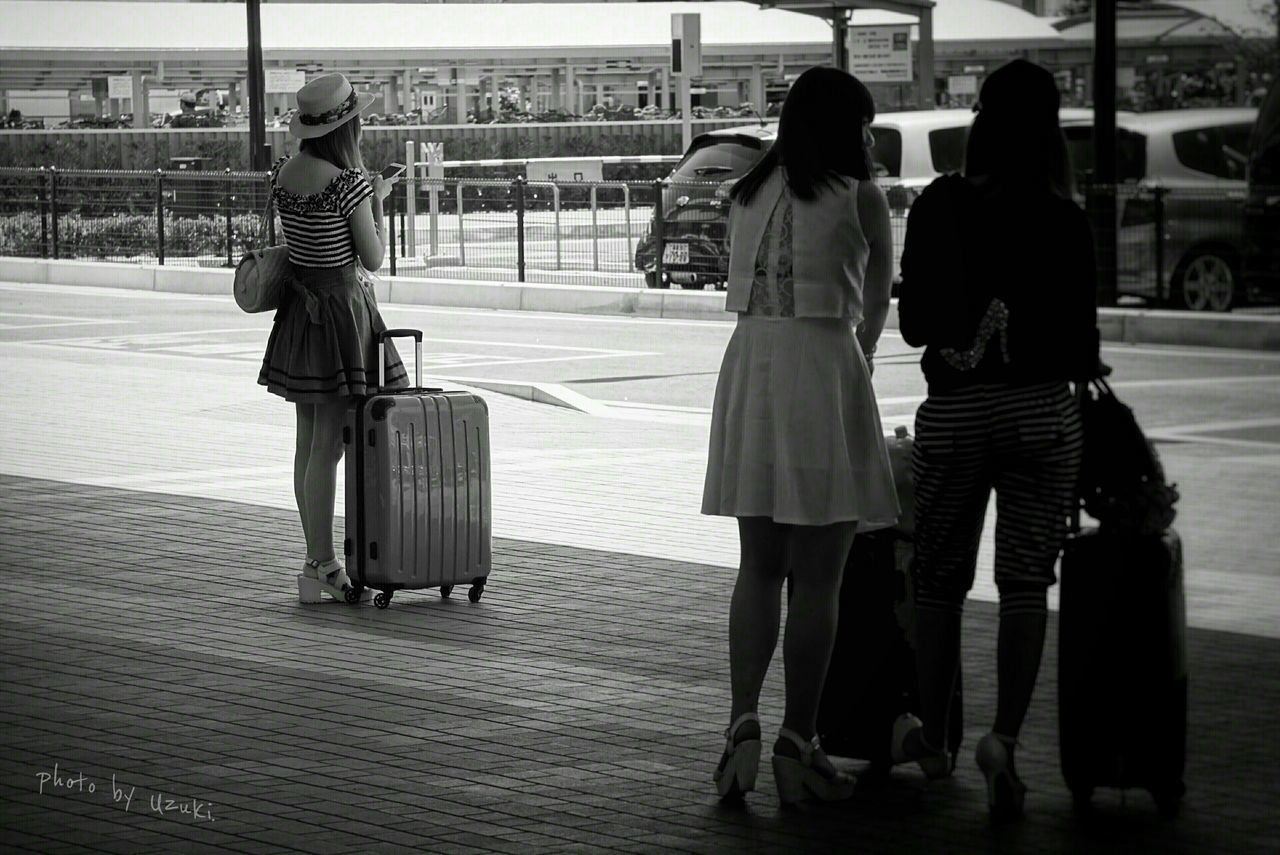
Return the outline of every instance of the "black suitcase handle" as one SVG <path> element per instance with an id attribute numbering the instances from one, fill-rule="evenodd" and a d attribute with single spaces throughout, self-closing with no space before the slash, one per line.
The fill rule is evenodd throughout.
<path id="1" fill-rule="evenodd" d="M 425 392 L 440 392 L 444 389 L 435 387 L 427 388 L 422 386 L 422 348 L 423 334 L 421 330 L 403 328 L 380 331 L 377 335 L 378 351 L 378 392 L 384 392 L 386 387 L 385 374 L 386 363 L 385 350 L 386 341 L 393 338 L 406 337 L 414 337 L 415 345 L 415 367 L 414 390 Z"/>

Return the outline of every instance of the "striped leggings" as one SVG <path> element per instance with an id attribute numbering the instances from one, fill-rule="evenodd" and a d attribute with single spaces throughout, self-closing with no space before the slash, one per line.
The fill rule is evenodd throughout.
<path id="1" fill-rule="evenodd" d="M 1078 403 L 1065 381 L 1025 386 L 994 384 L 969 386 L 956 393 L 929 397 L 917 411 L 913 461 L 916 509 L 914 582 L 917 607 L 959 613 L 974 579 L 980 537 L 991 490 L 996 491 L 995 580 L 999 592 L 1001 614 L 1046 612 L 1048 587 L 1056 581 L 1054 566 L 1066 534 L 1081 460 L 1082 434 Z"/>

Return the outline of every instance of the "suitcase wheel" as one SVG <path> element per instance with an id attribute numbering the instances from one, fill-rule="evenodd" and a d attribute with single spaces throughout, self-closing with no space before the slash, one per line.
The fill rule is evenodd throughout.
<path id="1" fill-rule="evenodd" d="M 440 596 L 443 598 L 449 598 L 453 590 L 454 585 L 448 584 L 450 585 L 440 585 Z"/>
<path id="2" fill-rule="evenodd" d="M 377 594 L 374 599 L 375 606 L 379 609 L 385 609 L 389 607 L 392 597 L 391 593 L 385 591 Z"/>
<path id="3" fill-rule="evenodd" d="M 344 595 L 345 601 L 349 604 L 358 604 L 363 596 L 364 588 L 359 586 L 353 586 L 346 591 Z"/>
<path id="4" fill-rule="evenodd" d="M 484 585 L 474 585 L 469 589 L 468 598 L 470 602 L 475 603 L 479 602 L 484 590 Z"/>
<path id="5" fill-rule="evenodd" d="M 1152 790 L 1152 795 L 1159 814 L 1163 817 L 1169 819 L 1175 818 L 1179 815 L 1182 795 L 1185 791 L 1185 786 L 1180 782 L 1175 786 L 1165 789 L 1158 789 Z"/>
<path id="6" fill-rule="evenodd" d="M 1073 799 L 1073 805 L 1076 811 L 1082 813 L 1089 813 L 1092 809 L 1092 799 L 1094 787 L 1086 785 L 1083 785 L 1070 788 Z"/>

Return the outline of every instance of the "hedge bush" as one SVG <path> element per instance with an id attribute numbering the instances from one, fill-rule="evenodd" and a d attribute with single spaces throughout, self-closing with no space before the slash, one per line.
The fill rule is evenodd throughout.
<path id="1" fill-rule="evenodd" d="M 137 214 L 118 214 L 96 218 L 69 213 L 58 217 L 58 253 L 59 257 L 93 260 L 157 255 L 156 217 Z M 226 218 L 218 216 L 202 216 L 188 217 L 165 215 L 165 255 L 175 257 L 209 257 L 225 259 L 227 255 Z M 42 225 L 40 216 L 32 212 L 0 217 L 0 256 L 39 257 L 42 253 Z M 231 256 L 234 261 L 257 245 L 261 218 L 255 214 L 232 216 Z M 52 255 L 52 227 L 46 217 L 44 229 L 50 243 L 48 254 Z"/>

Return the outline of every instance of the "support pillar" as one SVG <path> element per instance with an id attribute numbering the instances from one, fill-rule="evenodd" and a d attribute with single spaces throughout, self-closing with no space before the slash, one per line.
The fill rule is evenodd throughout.
<path id="1" fill-rule="evenodd" d="M 133 114 L 133 128 L 150 128 L 149 109 L 149 102 L 146 83 L 141 70 L 135 69 L 131 71 L 132 85 L 131 105 Z"/>
<path id="2" fill-rule="evenodd" d="M 260 13 L 260 0 L 246 0 L 246 11 L 248 23 L 248 67 L 249 84 L 246 88 L 249 100 L 249 165 L 252 170 L 263 171 L 268 170 L 270 157 L 266 148 L 264 81 Z"/>
<path id="3" fill-rule="evenodd" d="M 665 110 L 670 110 L 674 107 L 671 97 L 671 76 L 669 67 L 665 66 L 661 70 L 660 74 L 661 86 L 661 91 L 659 107 Z"/>
<path id="4" fill-rule="evenodd" d="M 1094 0 L 1093 15 L 1095 38 L 1093 75 L 1094 137 L 1094 183 L 1096 187 L 1086 200 L 1092 214 L 1098 266 L 1097 305 L 1114 307 L 1117 297 L 1117 208 L 1115 185 L 1117 181 L 1116 74 L 1117 33 L 1115 0 Z"/>
<path id="5" fill-rule="evenodd" d="M 414 79 L 415 71 L 411 68 L 405 68 L 400 77 L 401 89 L 401 100 L 402 104 L 399 112 L 408 113 L 414 109 L 413 97 Z"/>
<path id="6" fill-rule="evenodd" d="M 921 8 L 918 23 L 919 41 L 917 47 L 918 109 L 934 109 L 936 105 L 932 8 Z"/>
<path id="7" fill-rule="evenodd" d="M 552 110 L 557 110 L 561 108 L 562 104 L 562 71 L 558 68 L 552 68 L 550 73 L 551 77 L 550 84 L 550 95 L 548 101 L 548 107 Z"/>
<path id="8" fill-rule="evenodd" d="M 573 64 L 566 65 L 565 90 L 565 97 L 563 108 L 571 112 L 579 115 L 582 113 L 581 100 L 578 96 L 577 84 L 575 70 Z"/>
<path id="9" fill-rule="evenodd" d="M 385 114 L 391 114 L 396 112 L 396 105 L 395 82 L 394 78 L 383 81 L 382 86 L 383 105 L 382 112 Z"/>
<path id="10" fill-rule="evenodd" d="M 763 70 L 760 64 L 754 64 L 751 69 L 750 88 L 750 99 L 757 113 L 763 116 L 766 108 L 766 93 Z"/>
<path id="11" fill-rule="evenodd" d="M 456 124 L 465 124 L 467 116 L 467 85 L 465 79 L 465 70 L 460 67 L 454 68 L 455 80 L 454 112 Z"/>
<path id="12" fill-rule="evenodd" d="M 228 85 L 228 102 L 227 106 L 228 112 L 233 114 L 240 109 L 241 92 L 238 82 L 232 80 Z"/>
<path id="13" fill-rule="evenodd" d="M 833 65 L 840 70 L 848 71 L 849 65 L 849 59 L 847 46 L 848 38 L 848 14 L 842 10 L 836 10 L 832 19 L 832 43 Z"/>

